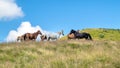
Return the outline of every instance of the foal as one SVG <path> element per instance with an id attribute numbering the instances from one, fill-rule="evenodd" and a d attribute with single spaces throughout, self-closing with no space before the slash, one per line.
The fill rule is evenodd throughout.
<path id="1" fill-rule="evenodd" d="M 24 37 L 25 34 L 22 35 L 17 37 L 17 41 L 19 41 L 23 42 L 25 40 Z"/>

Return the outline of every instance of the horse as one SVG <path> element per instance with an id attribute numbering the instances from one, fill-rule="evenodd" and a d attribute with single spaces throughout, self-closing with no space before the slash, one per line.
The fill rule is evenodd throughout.
<path id="1" fill-rule="evenodd" d="M 52 33 L 46 34 L 41 36 L 41 40 L 44 41 L 45 40 L 49 41 L 52 40 L 56 40 L 62 36 L 64 36 L 64 34 L 63 30 L 61 31 L 56 33 Z"/>
<path id="2" fill-rule="evenodd" d="M 41 36 L 42 34 L 39 29 L 37 32 L 31 33 L 25 33 L 24 38 L 25 41 L 30 40 L 34 40 L 35 41 L 39 33 Z"/>
<path id="3" fill-rule="evenodd" d="M 72 29 L 70 32 L 71 35 L 73 33 L 74 34 L 76 39 L 80 39 L 85 38 L 87 40 L 92 40 L 92 38 L 90 34 L 85 32 L 81 33 L 78 32 Z"/>
<path id="4" fill-rule="evenodd" d="M 72 33 L 67 35 L 68 40 L 71 39 L 75 39 L 75 35 Z"/>
<path id="5" fill-rule="evenodd" d="M 25 34 L 22 35 L 17 37 L 17 41 L 19 41 L 23 42 L 25 40 L 24 35 Z"/>
<path id="6" fill-rule="evenodd" d="M 41 35 L 41 41 L 45 41 L 43 40 L 47 39 L 47 36 L 45 35 Z"/>

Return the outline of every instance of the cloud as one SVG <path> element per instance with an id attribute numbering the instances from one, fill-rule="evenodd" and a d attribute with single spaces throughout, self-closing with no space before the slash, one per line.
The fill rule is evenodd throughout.
<path id="1" fill-rule="evenodd" d="M 54 32 L 46 31 L 42 29 L 39 25 L 35 26 L 32 26 L 30 22 L 28 21 L 24 22 L 22 22 L 19 27 L 15 30 L 11 30 L 8 35 L 5 39 L 6 42 L 13 42 L 17 41 L 17 37 L 22 35 L 26 33 L 33 33 L 39 30 L 40 30 L 43 35 L 52 36 L 56 36 L 57 35 L 58 37 L 58 34 Z M 40 36 L 38 36 L 37 39 L 37 41 L 40 41 Z"/>
<path id="2" fill-rule="evenodd" d="M 28 32 L 31 33 L 33 33 L 37 31 L 38 30 L 40 30 L 43 34 L 43 31 L 39 25 L 38 27 L 38 25 L 34 27 L 35 26 L 31 26 L 30 22 L 26 21 L 27 22 L 22 22 L 21 25 L 16 29 L 18 30 L 11 30 L 5 40 L 7 41 L 5 42 L 15 42 L 18 36 L 22 35 Z M 36 38 L 39 40 L 40 40 L 40 38 Z"/>
<path id="3" fill-rule="evenodd" d="M 23 17 L 24 15 L 22 10 L 21 7 L 18 6 L 15 2 L 15 0 L 0 0 L 0 20 L 3 19 L 13 19 L 17 17 Z"/>

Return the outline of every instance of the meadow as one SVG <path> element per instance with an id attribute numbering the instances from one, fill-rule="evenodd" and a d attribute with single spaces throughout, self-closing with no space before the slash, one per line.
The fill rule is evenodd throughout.
<path id="1" fill-rule="evenodd" d="M 115 41 L 113 36 L 112 40 L 110 39 L 104 34 L 104 37 L 99 36 L 99 33 L 98 36 L 95 34 L 93 35 L 91 31 L 91 35 L 92 35 L 94 39 L 93 41 L 84 40 L 66 40 L 64 39 L 55 41 L 51 41 L 35 42 L 25 42 L 5 43 L 1 43 L 0 46 L 0 68 L 120 68 L 120 44 L 119 39 L 116 40 Z M 87 28 L 86 32 L 88 30 Z"/>

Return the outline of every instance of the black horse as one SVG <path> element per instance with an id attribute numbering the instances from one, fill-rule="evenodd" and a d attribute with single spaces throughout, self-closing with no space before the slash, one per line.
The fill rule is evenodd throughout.
<path id="1" fill-rule="evenodd" d="M 85 38 L 87 40 L 92 40 L 92 38 L 90 34 L 85 32 L 81 33 L 78 32 L 72 29 L 70 32 L 71 35 L 73 33 L 75 36 L 75 38 L 80 39 Z"/>

